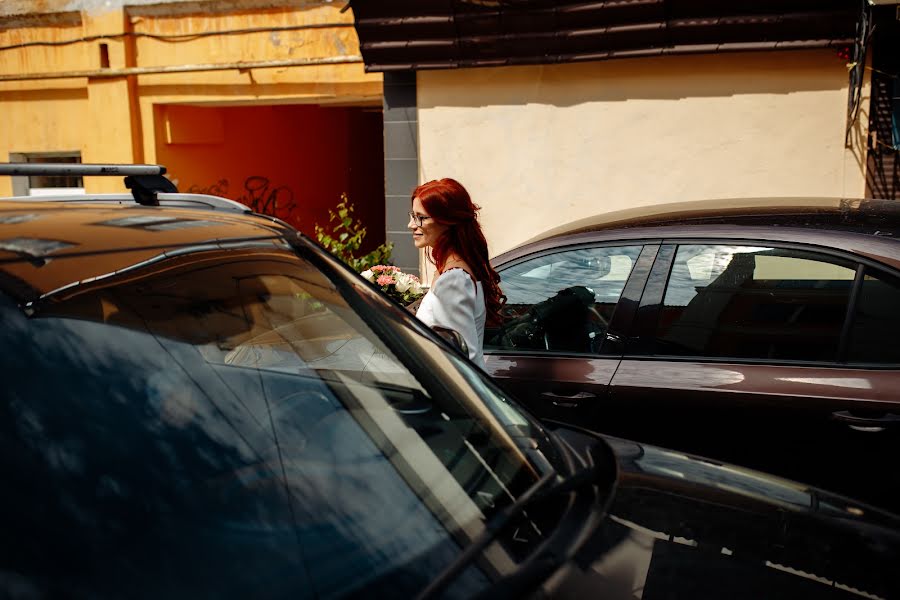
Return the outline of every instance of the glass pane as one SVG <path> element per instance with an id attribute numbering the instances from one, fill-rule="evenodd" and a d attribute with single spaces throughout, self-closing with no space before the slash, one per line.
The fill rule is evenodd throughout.
<path id="1" fill-rule="evenodd" d="M 493 428 L 488 410 L 423 385 L 410 366 L 398 359 L 318 270 L 289 252 L 271 249 L 263 252 L 202 252 L 68 289 L 35 307 L 30 319 L 0 293 L 0 351 L 11 357 L 0 365 L 6 402 L 0 421 L 6 484 L 0 502 L 8 570 L 24 583 L 53 596 L 160 598 L 173 596 L 330 598 L 353 594 L 387 597 L 411 597 L 459 553 L 459 545 L 482 531 L 484 519 L 510 503 L 543 473 L 512 442 L 502 423 Z M 471 597 L 487 582 L 474 566 L 451 588 L 451 597 Z M 512 564 L 510 550 L 494 566 L 501 572 Z"/>
<path id="2" fill-rule="evenodd" d="M 684 245 L 679 247 L 674 261 L 658 323 L 657 354 L 733 358 L 748 358 L 828 361 L 835 360 L 855 272 L 854 265 L 805 251 L 759 247 L 718 245 Z"/>
<path id="3" fill-rule="evenodd" d="M 868 269 L 867 268 L 858 299 L 851 332 L 847 361 L 900 364 L 900 296 L 900 278 Z"/>
<path id="4" fill-rule="evenodd" d="M 642 246 L 581 248 L 542 256 L 513 266 L 501 272 L 501 286 L 507 297 L 506 312 L 507 319 L 503 326 L 486 332 L 485 348 L 501 348 L 507 350 L 545 350 L 572 353 L 601 353 L 606 329 Z"/>
<path id="5" fill-rule="evenodd" d="M 39 175 L 29 177 L 29 189 L 33 190 L 37 189 L 48 188 L 56 189 L 63 188 L 84 188 L 81 176 L 49 176 Z M 81 159 L 80 154 L 73 155 L 46 155 L 48 156 L 35 155 L 27 156 L 27 163 L 52 164 L 81 164 Z M 59 191 L 63 194 L 63 189 Z"/>

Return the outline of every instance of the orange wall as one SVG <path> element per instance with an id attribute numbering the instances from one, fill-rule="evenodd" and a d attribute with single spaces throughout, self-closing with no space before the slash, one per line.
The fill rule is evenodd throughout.
<path id="1" fill-rule="evenodd" d="M 380 111 L 355 107 L 323 107 L 311 105 L 212 107 L 162 105 L 156 107 L 154 118 L 157 163 L 167 166 L 169 177 L 176 182 L 180 191 L 213 193 L 248 204 L 260 212 L 276 215 L 313 237 L 315 223 L 327 226 L 329 209 L 333 209 L 346 191 L 355 209 L 354 216 L 367 226 L 366 247 L 370 248 L 384 241 L 385 222 L 384 201 L 382 117 Z"/>

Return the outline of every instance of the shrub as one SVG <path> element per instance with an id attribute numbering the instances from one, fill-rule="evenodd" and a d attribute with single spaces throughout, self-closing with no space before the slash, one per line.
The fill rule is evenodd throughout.
<path id="1" fill-rule="evenodd" d="M 331 232 L 326 232 L 325 228 L 316 223 L 315 230 L 317 241 L 325 248 L 356 271 L 361 272 L 377 265 L 390 264 L 390 258 L 393 247 L 393 243 L 388 242 L 361 256 L 356 256 L 366 234 L 366 229 L 360 221 L 354 219 L 352 215 L 354 208 L 346 193 L 341 193 L 341 200 L 337 205 L 335 211 L 329 210 L 329 224 L 331 228 Z"/>

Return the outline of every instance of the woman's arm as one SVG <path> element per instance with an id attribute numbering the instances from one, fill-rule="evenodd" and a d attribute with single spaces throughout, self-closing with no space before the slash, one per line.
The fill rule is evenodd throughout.
<path id="1" fill-rule="evenodd" d="M 432 316 L 431 322 L 425 322 L 432 327 L 438 326 L 456 331 L 462 336 L 468 347 L 470 357 L 474 357 L 479 346 L 479 341 L 475 319 L 476 297 L 476 285 L 465 271 L 459 269 L 447 270 L 436 280 L 429 293 L 435 297 L 431 300 Z"/>

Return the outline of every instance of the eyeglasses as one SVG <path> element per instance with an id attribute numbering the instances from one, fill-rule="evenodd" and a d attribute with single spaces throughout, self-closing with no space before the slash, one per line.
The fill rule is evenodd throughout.
<path id="1" fill-rule="evenodd" d="M 410 219 L 417 227 L 421 227 L 426 219 L 431 219 L 431 217 L 423 215 L 418 215 L 410 211 L 408 214 Z"/>

